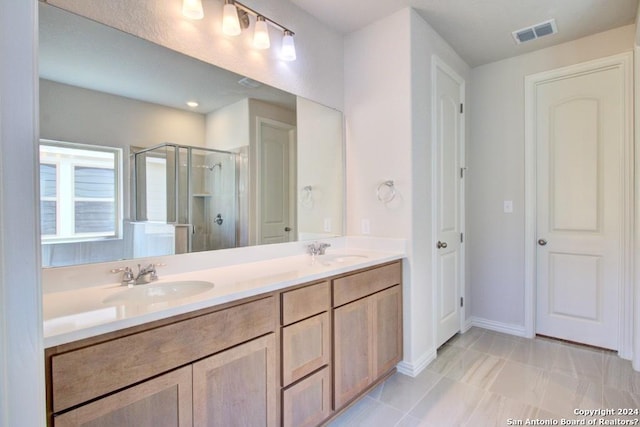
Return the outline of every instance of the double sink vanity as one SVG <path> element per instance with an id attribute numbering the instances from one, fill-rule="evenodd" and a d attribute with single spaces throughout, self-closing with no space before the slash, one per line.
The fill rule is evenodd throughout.
<path id="1" fill-rule="evenodd" d="M 325 423 L 393 372 L 402 358 L 402 254 L 364 250 L 337 251 L 320 256 L 298 255 L 162 276 L 160 268 L 160 280 L 132 287 L 111 284 L 46 293 L 44 299 L 48 423 L 52 426 L 109 426 L 113 425 L 166 426 L 313 426 Z"/>

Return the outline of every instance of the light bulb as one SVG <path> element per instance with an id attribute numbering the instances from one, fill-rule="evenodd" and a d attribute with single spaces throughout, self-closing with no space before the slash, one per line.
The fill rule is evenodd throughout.
<path id="1" fill-rule="evenodd" d="M 270 47 L 270 43 L 268 29 L 266 19 L 262 16 L 258 16 L 255 26 L 254 33 L 253 44 L 256 49 L 267 49 Z"/>
<path id="2" fill-rule="evenodd" d="M 203 8 L 201 0 L 183 0 L 182 12 L 184 16 L 190 19 L 202 19 L 204 15 Z"/>
<path id="3" fill-rule="evenodd" d="M 293 38 L 293 34 L 289 31 L 285 29 L 283 40 L 282 38 L 281 58 L 286 61 L 296 61 L 296 53 L 295 46 Z"/>
<path id="4" fill-rule="evenodd" d="M 239 21 L 237 9 L 233 2 L 226 2 L 223 8 L 223 13 L 222 30 L 224 34 L 231 36 L 236 36 L 241 33 L 241 29 Z"/>

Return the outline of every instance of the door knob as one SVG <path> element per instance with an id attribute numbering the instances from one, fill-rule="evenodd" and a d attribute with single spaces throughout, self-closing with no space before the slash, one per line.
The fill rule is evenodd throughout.
<path id="1" fill-rule="evenodd" d="M 439 249 L 443 248 L 447 248 L 447 243 L 445 242 L 438 241 L 437 244 L 437 248 Z"/>
<path id="2" fill-rule="evenodd" d="M 290 232 L 291 230 L 291 228 L 287 226 L 287 227 L 284 228 L 285 233 L 286 232 Z"/>
<path id="3" fill-rule="evenodd" d="M 548 242 L 544 239 L 540 239 L 539 238 L 538 243 L 541 246 L 545 246 L 547 243 Z"/>

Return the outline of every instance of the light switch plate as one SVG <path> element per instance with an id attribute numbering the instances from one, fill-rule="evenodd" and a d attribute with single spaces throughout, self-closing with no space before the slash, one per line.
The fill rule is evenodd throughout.
<path id="1" fill-rule="evenodd" d="M 331 232 L 331 227 L 332 229 L 331 222 L 331 218 L 325 218 L 324 221 L 324 227 L 323 225 L 324 232 Z"/>
<path id="2" fill-rule="evenodd" d="M 513 213 L 513 201 L 509 200 L 505 200 L 503 203 L 503 209 L 504 213 Z"/>
<path id="3" fill-rule="evenodd" d="M 363 235 L 369 235 L 370 233 L 370 223 L 369 219 L 362 219 L 361 222 L 361 231 Z"/>

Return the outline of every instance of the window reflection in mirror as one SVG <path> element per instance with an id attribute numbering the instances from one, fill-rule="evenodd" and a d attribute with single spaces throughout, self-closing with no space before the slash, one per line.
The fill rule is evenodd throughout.
<path id="1" fill-rule="evenodd" d="M 42 242 L 48 244 L 97 240 L 121 237 L 122 222 L 120 194 L 121 150 L 116 148 L 94 147 L 88 145 L 50 141 L 42 141 L 40 145 L 40 197 Z"/>

